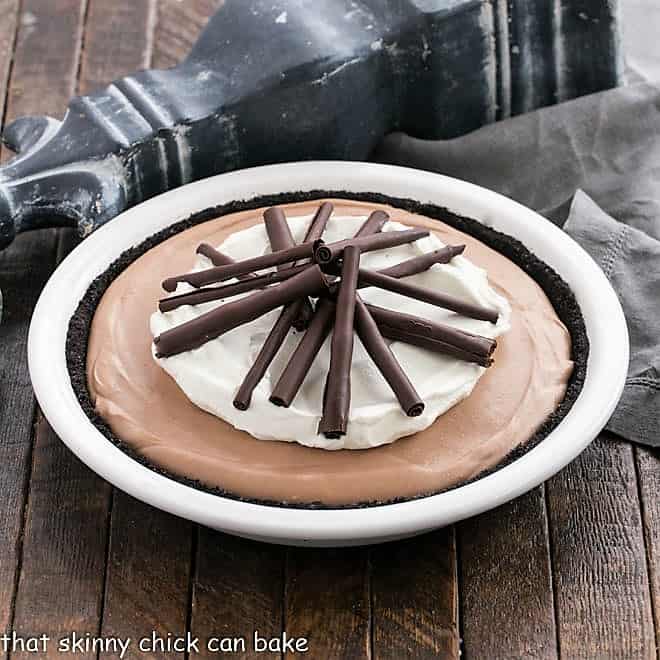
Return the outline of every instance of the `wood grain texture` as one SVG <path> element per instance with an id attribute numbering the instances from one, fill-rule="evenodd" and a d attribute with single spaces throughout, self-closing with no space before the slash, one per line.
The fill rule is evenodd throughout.
<path id="1" fill-rule="evenodd" d="M 256 630 L 261 637 L 268 638 L 281 635 L 282 629 L 283 573 L 285 548 L 244 540 L 204 528 L 199 528 L 192 601 L 191 632 L 203 642 L 199 657 L 218 657 L 217 652 L 211 652 L 220 645 L 217 640 L 210 651 L 202 649 L 213 639 L 245 637 L 245 653 L 239 648 L 227 656 L 241 658 L 255 657 L 264 658 L 279 658 L 280 654 L 261 653 L 255 654 L 253 646 L 253 635 Z"/>
<path id="2" fill-rule="evenodd" d="M 0 22 L 0 124 L 1 126 L 4 111 L 7 87 L 12 62 L 18 22 L 19 0 L 0 0 L 0 15 L 3 19 Z"/>
<path id="3" fill-rule="evenodd" d="M 35 407 L 26 361 L 26 345 L 29 320 L 39 292 L 45 283 L 55 260 L 55 245 L 36 234 L 27 234 L 19 237 L 0 257 L 0 287 L 4 292 L 4 318 L 0 326 L 0 445 L 0 491 L 3 495 L 0 510 L 0 633 L 8 630 L 11 624 L 16 581 L 20 566 L 23 518 L 27 481 L 29 472 L 32 430 Z"/>
<path id="4" fill-rule="evenodd" d="M 552 660 L 558 657 L 553 600 L 551 566 L 544 488 L 540 486 L 529 493 L 492 511 L 458 524 L 459 559 L 461 591 L 461 615 L 465 658 L 469 659 L 492 658 L 534 658 Z"/>
<path id="5" fill-rule="evenodd" d="M 131 657 L 170 658 L 184 658 L 184 653 L 168 653 L 156 646 L 148 645 L 140 653 L 139 640 L 155 632 L 161 639 L 167 639 L 168 634 L 178 637 L 185 636 L 189 603 L 190 564 L 192 535 L 192 524 L 137 501 L 119 491 L 115 491 L 113 500 L 104 610 L 101 632 L 104 636 L 134 639 L 131 649 Z M 117 657 L 111 653 L 105 657 Z"/>
<path id="6" fill-rule="evenodd" d="M 567 658 L 612 658 L 631 659 L 656 657 L 655 643 L 643 533 L 632 447 L 604 434 L 547 484 L 560 654 Z"/>
<path id="7" fill-rule="evenodd" d="M 184 3 L 177 0 L 160 0 L 159 5 L 158 31 L 159 37 L 154 45 L 154 66 L 158 68 L 168 68 L 176 65 L 186 56 L 210 16 L 223 4 L 225 0 L 188 0 Z"/>
<path id="8" fill-rule="evenodd" d="M 23 0 L 20 21 L 20 26 L 9 90 L 8 107 L 8 118 L 14 118 L 21 115 L 39 113 L 61 117 L 71 96 L 75 92 L 83 32 L 83 16 L 86 5 L 85 0 L 51 0 L 47 3 L 36 0 Z"/>
<path id="9" fill-rule="evenodd" d="M 45 420 L 40 415 L 36 426 L 34 454 L 24 538 L 22 564 L 15 609 L 14 630 L 20 635 L 47 634 L 54 640 L 76 633 L 97 634 L 105 564 L 107 492 L 100 479 L 80 463 L 53 433 Z M 12 658 L 31 658 L 31 653 L 12 654 Z M 96 654 L 86 653 L 78 657 L 93 658 Z"/>
<path id="10" fill-rule="evenodd" d="M 54 259 L 54 249 L 47 255 L 43 255 L 38 268 L 29 268 L 31 254 L 40 248 L 34 237 L 24 237 L 0 256 L 0 287 L 18 294 L 4 299 L 4 323 L 0 324 L 0 346 L 8 348 L 0 353 L 0 490 L 3 494 L 3 506 L 0 512 L 0 632 L 7 631 L 11 621 L 20 552 L 20 539 L 23 520 L 24 501 L 34 405 L 30 392 L 29 377 L 21 348 L 25 346 L 27 327 L 36 294 L 46 280 L 49 265 Z M 5 104 L 18 23 L 19 0 L 0 0 L 0 125 L 4 118 Z"/>
<path id="11" fill-rule="evenodd" d="M 9 249 L 0 255 L 0 285 L 5 291 L 5 318 L 0 328 L 0 385 L 3 413 L 0 417 L 0 487 L 3 493 L 3 505 L 0 517 L 0 624 L 5 631 L 15 624 L 32 626 L 29 598 L 14 603 L 16 596 L 15 586 L 23 564 L 30 569 L 30 556 L 28 548 L 27 563 L 23 561 L 24 542 L 22 536 L 27 486 L 30 470 L 33 424 L 35 405 L 26 365 L 26 344 L 28 325 L 37 296 L 54 265 L 56 256 L 56 233 L 51 231 L 18 238 Z M 25 0 L 22 5 L 18 35 L 14 49 L 13 65 L 8 87 L 5 120 L 9 121 L 20 115 L 44 112 L 58 115 L 74 89 L 82 31 L 82 3 L 77 0 L 60 0 L 46 4 L 31 0 Z M 15 5 L 5 3 L 9 22 L 0 28 L 2 34 L 13 25 Z M 3 158 L 11 155 L 5 148 Z M 48 434 L 39 426 L 44 438 Z"/>
<path id="12" fill-rule="evenodd" d="M 638 446 L 635 449 L 635 458 L 637 466 L 643 525 L 644 531 L 651 597 L 651 601 L 655 622 L 656 648 L 660 650 L 660 448 L 645 448 Z"/>
<path id="13" fill-rule="evenodd" d="M 81 62 L 80 81 L 81 92 L 88 93 L 107 85 L 113 80 L 138 70 L 147 68 L 150 64 L 152 55 L 155 22 L 157 18 L 157 0 L 141 0 L 137 2 L 129 0 L 89 0 L 89 5 L 85 37 L 85 51 Z"/>
<path id="14" fill-rule="evenodd" d="M 374 658 L 396 660 L 402 658 L 433 658 L 454 659 L 460 656 L 458 621 L 458 594 L 455 533 L 453 528 L 446 528 L 416 538 L 374 547 L 371 552 L 372 632 Z"/>
<path id="15" fill-rule="evenodd" d="M 311 658 L 358 659 L 371 657 L 370 628 L 370 595 L 368 565 L 368 550 L 364 548 L 338 549 L 310 549 L 292 548 L 288 551 L 286 573 L 284 629 L 288 634 L 308 639 Z"/>

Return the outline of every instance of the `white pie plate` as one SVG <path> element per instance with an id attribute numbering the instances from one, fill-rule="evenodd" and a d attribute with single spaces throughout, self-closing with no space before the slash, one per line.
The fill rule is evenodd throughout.
<path id="1" fill-rule="evenodd" d="M 479 513 L 511 500 L 546 480 L 573 459 L 595 438 L 610 416 L 621 395 L 628 366 L 628 340 L 626 324 L 618 299 L 601 270 L 581 247 L 546 219 L 505 197 L 466 182 L 412 169 L 375 164 L 342 162 L 301 162 L 232 172 L 189 184 L 147 201 L 127 211 L 89 237 L 67 257 L 47 283 L 34 312 L 28 345 L 30 374 L 39 404 L 56 433 L 83 462 L 112 484 L 135 497 L 168 512 L 232 534 L 275 543 L 316 546 L 336 546 L 375 543 L 418 534 Z M 69 322 L 91 281 L 125 250 L 158 231 L 198 211 L 234 200 L 249 199 L 259 195 L 316 189 L 373 192 L 438 204 L 516 237 L 566 279 L 575 294 L 584 316 L 590 344 L 587 375 L 582 391 L 569 413 L 546 439 L 516 461 L 475 482 L 444 493 L 412 501 L 375 507 L 335 510 L 290 509 L 240 502 L 197 490 L 152 471 L 120 451 L 97 430 L 80 407 L 71 385 L 65 358 L 65 341 Z"/>

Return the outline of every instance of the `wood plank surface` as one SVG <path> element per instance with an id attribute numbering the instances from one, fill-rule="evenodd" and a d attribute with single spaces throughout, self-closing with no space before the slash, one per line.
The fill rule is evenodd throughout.
<path id="1" fill-rule="evenodd" d="M 627 660 L 656 657 L 656 652 L 643 533 L 632 446 L 607 435 L 602 435 L 575 460 L 547 483 L 560 655 L 566 658 L 619 658 Z"/>
<path id="2" fill-rule="evenodd" d="M 469 659 L 492 658 L 534 658 L 552 660 L 558 657 L 556 639 L 549 543 L 544 487 L 540 487 L 494 510 L 460 523 L 458 529 L 461 594 L 461 617 L 465 658 Z"/>
<path id="3" fill-rule="evenodd" d="M 28 478 L 32 456 L 32 440 L 35 406 L 26 365 L 26 342 L 28 325 L 37 296 L 55 263 L 57 239 L 56 232 L 49 231 L 20 237 L 0 257 L 0 285 L 5 291 L 5 318 L 0 328 L 0 382 L 2 406 L 9 413 L 0 415 L 0 484 L 3 494 L 0 528 L 0 624 L 4 630 L 23 625 L 30 627 L 40 626 L 31 616 L 29 600 L 16 600 L 16 584 L 22 567 L 30 568 L 31 553 L 24 556 L 23 526 Z M 82 3 L 74 0 L 61 0 L 46 4 L 24 0 L 19 20 L 20 26 L 14 50 L 12 71 L 7 96 L 5 120 L 9 121 L 20 115 L 41 112 L 59 115 L 75 86 L 82 30 Z M 1 34 L 11 28 L 14 18 L 12 5 L 4 2 L 8 23 L 0 28 Z M 5 159 L 10 154 L 5 148 L 2 155 Z M 37 432 L 44 428 L 37 424 Z"/>
<path id="4" fill-rule="evenodd" d="M 19 4 L 19 0 L 0 0 L 0 15 L 3 19 L 0 22 L 0 126 L 2 123 L 5 105 L 7 86 L 13 60 L 13 53 L 15 45 L 16 35 L 18 22 Z"/>
<path id="5" fill-rule="evenodd" d="M 644 531 L 651 598 L 655 626 L 656 646 L 660 656 L 660 448 L 643 448 L 638 445 L 635 449 L 635 458 L 637 466 L 643 525 Z"/>
<path id="6" fill-rule="evenodd" d="M 24 353 L 28 323 L 36 293 L 43 285 L 48 274 L 48 264 L 54 261 L 54 245 L 49 254 L 42 254 L 37 267 L 31 267 L 31 258 L 40 246 L 32 237 L 22 237 L 13 246 L 0 255 L 0 289 L 5 288 L 4 311 L 4 322 L 0 324 L 0 346 L 9 350 L 0 352 L 0 490 L 3 494 L 3 506 L 0 512 L 0 632 L 9 631 L 13 615 L 13 606 L 21 546 L 21 538 L 34 406 Z M 6 95 L 13 59 L 19 16 L 19 0 L 0 0 L 0 127 L 4 118 Z M 0 657 L 4 657 L 4 652 L 0 649 Z"/>
<path id="7" fill-rule="evenodd" d="M 35 439 L 21 571 L 13 628 L 18 635 L 27 636 L 45 633 L 54 641 L 75 633 L 93 635 L 97 633 L 105 564 L 107 491 L 100 479 L 78 461 L 63 445 L 40 415 L 36 425 Z M 14 653 L 11 658 L 31 658 L 31 653 Z M 83 653 L 80 657 L 93 658 L 95 653 Z"/>
<path id="8" fill-rule="evenodd" d="M 74 631 L 95 633 L 97 629 L 105 556 L 105 503 L 107 496 L 100 480 L 78 462 L 54 435 L 41 415 L 37 414 L 34 432 L 34 446 L 22 550 L 19 560 L 20 574 L 16 595 L 13 630 L 23 636 L 46 634 L 55 640 Z M 71 95 L 76 90 L 86 6 L 85 0 L 61 0 L 46 4 L 32 0 L 23 3 L 8 102 L 9 116 L 46 113 L 61 117 Z M 51 253 L 64 234 L 50 230 L 36 234 L 34 239 L 47 254 Z M 61 249 L 54 259 L 44 263 L 49 270 L 61 255 Z M 13 653 L 12 658 L 31 657 L 30 653 Z M 33 253 L 31 264 L 38 264 L 43 260 Z M 32 393 L 26 390 L 25 397 L 32 403 Z M 31 292 L 38 296 L 40 286 Z M 81 657 L 94 657 L 88 652 Z"/>
<path id="9" fill-rule="evenodd" d="M 169 658 L 183 658 L 185 653 L 167 650 L 168 637 L 185 638 L 189 605 L 190 559 L 192 548 L 191 523 L 157 510 L 116 490 L 114 493 L 105 596 L 101 633 L 103 637 L 131 638 L 130 657 Z M 101 657 L 117 657 L 113 652 Z"/>
<path id="10" fill-rule="evenodd" d="M 154 45 L 154 65 L 158 68 L 168 68 L 177 64 L 189 51 L 210 16 L 223 4 L 224 0 L 187 0 L 183 2 L 176 0 L 159 0 L 159 20 L 158 24 L 159 36 Z"/>
<path id="11" fill-rule="evenodd" d="M 28 323 L 38 294 L 47 279 L 55 259 L 55 245 L 34 234 L 19 236 L 15 243 L 0 255 L 0 286 L 4 294 L 4 318 L 0 326 L 0 400 L 0 489 L 3 505 L 0 509 L 0 633 L 9 630 L 12 623 L 15 588 L 20 566 L 25 495 L 31 457 L 31 441 L 34 412 L 34 401 L 25 357 Z M 5 657 L 0 649 L 0 658 Z"/>
<path id="12" fill-rule="evenodd" d="M 370 592 L 367 548 L 321 549 L 291 548 L 287 554 L 284 629 L 290 635 L 308 639 L 311 658 L 371 658 L 370 619 Z"/>
<path id="13" fill-rule="evenodd" d="M 80 80 L 80 92 L 89 93 L 106 85 L 113 80 L 150 66 L 152 55 L 155 26 L 157 18 L 157 0 L 89 0 L 89 6 L 85 34 L 85 50 L 81 61 Z"/>
<path id="14" fill-rule="evenodd" d="M 228 642 L 232 657 L 241 658 L 280 658 L 281 653 L 255 652 L 254 641 L 255 630 L 263 638 L 279 637 L 282 630 L 282 620 L 284 548 L 246 540 L 213 531 L 206 528 L 199 528 L 192 599 L 191 633 L 201 641 L 199 658 L 219 657 L 216 649 L 226 648 L 220 645 L 223 638 L 243 638 L 245 642 L 243 649 L 239 643 L 233 647 L 233 639 Z"/>
<path id="15" fill-rule="evenodd" d="M 460 656 L 460 644 L 458 624 L 458 593 L 455 530 L 450 527 L 415 538 L 374 547 L 371 552 L 372 632 L 374 658 L 397 660 L 403 658 L 431 658 L 454 659 Z"/>

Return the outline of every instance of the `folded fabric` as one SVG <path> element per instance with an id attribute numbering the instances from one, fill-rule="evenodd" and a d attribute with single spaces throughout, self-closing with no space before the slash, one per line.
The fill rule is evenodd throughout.
<path id="1" fill-rule="evenodd" d="M 493 124 L 456 139 L 444 141 L 423 141 L 398 133 L 386 137 L 374 156 L 376 160 L 425 169 L 468 180 L 506 195 L 542 213 L 561 226 L 583 246 L 602 267 L 620 297 L 629 326 L 631 345 L 631 363 L 623 397 L 607 428 L 631 441 L 660 446 L 660 331 L 660 86 L 643 83 L 595 94 Z"/>
<path id="2" fill-rule="evenodd" d="M 627 321 L 631 344 L 630 365 L 623 395 L 615 412 L 608 423 L 607 428 L 629 440 L 655 446 L 660 446 L 660 346 L 660 242 L 634 228 L 616 221 L 606 214 L 581 190 L 575 195 L 564 230 L 585 248 L 600 266 L 618 293 Z"/>
<path id="3" fill-rule="evenodd" d="M 660 240 L 660 86 L 643 83 L 587 96 L 492 124 L 459 138 L 445 141 L 425 141 L 398 134 L 387 136 L 375 154 L 377 160 L 430 170 L 461 178 L 500 192 L 534 209 L 562 225 L 576 189 L 582 189 L 611 216 Z"/>

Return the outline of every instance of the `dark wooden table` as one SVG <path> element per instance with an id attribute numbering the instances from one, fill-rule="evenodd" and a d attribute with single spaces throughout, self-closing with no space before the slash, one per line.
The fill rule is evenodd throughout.
<path id="1" fill-rule="evenodd" d="M 205 529 L 157 511 L 112 488 L 79 463 L 52 432 L 35 404 L 26 366 L 26 337 L 32 309 L 43 283 L 72 245 L 72 237 L 63 231 L 24 234 L 0 258 L 0 286 L 5 294 L 6 313 L 0 332 L 0 628 L 23 636 L 46 633 L 53 639 L 76 632 L 136 639 L 152 633 L 251 637 L 255 629 L 265 636 L 287 634 L 308 637 L 311 658 L 413 657 L 467 658 L 657 658 L 660 609 L 660 522 L 658 454 L 604 435 L 555 478 L 510 504 L 466 522 L 411 540 L 377 547 L 342 550 L 288 549 L 244 541 Z M 140 67 L 173 65 L 186 51 L 218 0 L 0 0 L 0 103 L 6 122 L 19 115 L 46 112 L 59 117 L 73 92 L 84 92 Z M 18 652 L 10 657 L 35 656 Z"/>

